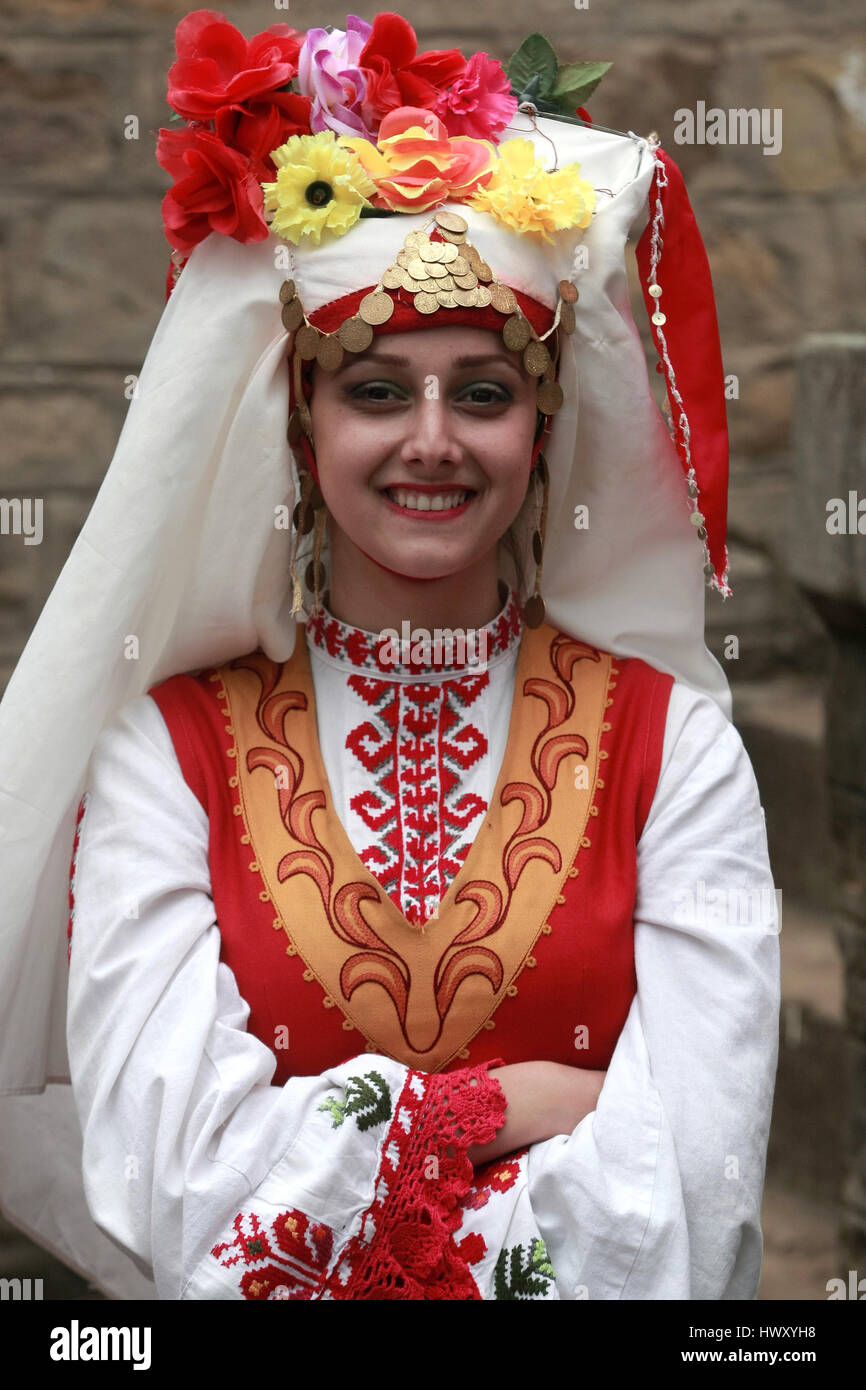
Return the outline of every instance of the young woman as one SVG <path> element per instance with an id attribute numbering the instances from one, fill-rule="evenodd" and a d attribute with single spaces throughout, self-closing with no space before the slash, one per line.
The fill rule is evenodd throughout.
<path id="1" fill-rule="evenodd" d="M 87 582 L 90 698 L 73 738 L 93 751 L 77 819 L 71 881 L 68 1047 L 89 1218 L 154 1283 L 158 1298 L 638 1299 L 754 1297 L 760 1270 L 760 1200 L 776 1058 L 777 924 L 758 790 L 729 713 L 725 680 L 703 644 L 701 568 L 725 589 L 718 457 L 708 424 L 722 399 L 716 349 L 659 310 L 713 314 L 663 274 L 658 212 L 676 170 L 646 141 L 508 111 L 497 151 L 416 107 L 395 107 L 367 134 L 310 92 L 323 134 L 291 134 L 272 155 L 277 177 L 263 181 L 268 236 L 202 234 L 183 268 L 151 350 L 119 449 L 58 596 L 53 629 Z M 653 402 L 625 291 L 624 240 L 652 189 L 645 281 L 686 448 L 686 477 Z M 361 74 L 379 72 L 376 35 L 348 28 Z M 74 1240 L 79 1264 L 107 1266 L 83 1223 Z M 168 211 L 179 243 L 207 200 Z M 296 56 L 301 79 L 321 42 L 311 30 Z M 706 379 L 691 426 L 687 416 L 696 360 Z M 182 41 L 215 42 L 199 12 Z M 699 281 L 700 238 L 684 240 Z M 107 1285 L 130 1289 L 115 1261 Z M 664 233 L 679 235 L 673 202 Z"/>

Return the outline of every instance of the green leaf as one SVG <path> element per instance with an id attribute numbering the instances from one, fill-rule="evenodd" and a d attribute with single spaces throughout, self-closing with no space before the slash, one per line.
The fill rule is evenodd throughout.
<path id="1" fill-rule="evenodd" d="M 566 65 L 558 71 L 551 93 L 552 98 L 562 110 L 571 113 L 591 96 L 612 64 L 606 61 L 589 61 Z"/>
<path id="2" fill-rule="evenodd" d="M 317 1107 L 317 1111 L 325 1111 L 330 1114 L 333 1128 L 337 1128 L 344 1122 L 346 1111 L 345 1106 L 331 1097 L 326 1097 L 323 1103 Z"/>
<path id="3" fill-rule="evenodd" d="M 375 1071 L 371 1071 L 362 1078 L 352 1076 L 347 1083 L 347 1092 L 348 1099 L 345 1109 L 346 1115 L 354 1115 L 359 1129 L 363 1131 L 382 1123 L 391 1117 L 392 1111 L 390 1090 L 385 1080 Z"/>
<path id="4" fill-rule="evenodd" d="M 511 1251 L 501 1250 L 495 1267 L 494 1280 L 494 1291 L 496 1300 L 507 1301 L 517 1301 L 523 1298 L 544 1298 L 550 1282 L 555 1277 L 543 1240 L 537 1238 L 532 1241 L 525 1259 L 522 1245 L 513 1246 Z"/>
<path id="5" fill-rule="evenodd" d="M 555 1273 L 552 1265 L 543 1239 L 537 1238 L 532 1241 L 530 1249 L 530 1268 L 532 1272 L 540 1274 L 550 1279 L 555 1279 Z"/>
<path id="6" fill-rule="evenodd" d="M 541 34 L 536 32 L 528 36 L 514 53 L 506 66 L 506 71 L 516 95 L 522 95 L 533 76 L 538 76 L 537 93 L 541 96 L 547 96 L 552 89 L 557 73 L 557 61 L 555 52 L 549 41 Z"/>
<path id="7" fill-rule="evenodd" d="M 580 89 L 588 88 L 593 91 L 612 65 L 610 61 L 584 61 L 565 65 L 558 70 L 552 90 L 554 96 Z"/>

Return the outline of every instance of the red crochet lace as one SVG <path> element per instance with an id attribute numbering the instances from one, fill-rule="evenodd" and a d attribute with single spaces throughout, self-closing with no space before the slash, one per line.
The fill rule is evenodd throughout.
<path id="1" fill-rule="evenodd" d="M 485 1253 L 476 1242 L 458 1246 L 452 1237 L 462 1220 L 461 1202 L 471 1188 L 475 1172 L 466 1152 L 471 1145 L 491 1142 L 505 1121 L 507 1102 L 499 1082 L 488 1075 L 488 1068 L 504 1065 L 501 1058 L 442 1075 L 409 1071 L 383 1149 L 374 1200 L 364 1216 L 360 1233 L 346 1246 L 319 1295 L 339 1300 L 478 1300 L 482 1297 L 468 1267 Z"/>

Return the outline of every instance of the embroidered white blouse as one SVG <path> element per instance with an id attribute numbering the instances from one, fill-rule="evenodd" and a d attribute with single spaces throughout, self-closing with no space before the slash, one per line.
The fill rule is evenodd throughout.
<path id="1" fill-rule="evenodd" d="M 448 1184 L 435 1197 L 450 1113 L 436 1079 L 376 1053 L 273 1087 L 274 1054 L 246 1029 L 248 1011 L 231 971 L 220 960 L 220 935 L 210 894 L 207 814 L 185 781 L 157 705 L 145 695 L 127 705 L 101 735 L 93 756 L 75 863 L 68 1036 L 75 1101 L 82 1127 L 85 1192 L 94 1222 L 154 1278 L 159 1298 L 376 1297 L 365 1282 L 365 1253 L 388 1224 L 411 1272 L 420 1255 L 411 1235 L 423 1176 L 438 1218 L 447 1222 Z M 779 991 L 778 918 L 757 785 L 739 735 L 710 699 L 675 682 L 671 692 L 657 790 L 638 846 L 634 957 L 638 987 L 595 1110 L 574 1129 L 491 1166 L 460 1197 L 453 1236 L 482 1298 L 633 1299 L 750 1299 L 756 1294 L 761 1262 L 760 1206 L 776 1064 Z M 308 635 L 323 756 L 336 808 L 356 850 L 409 914 L 429 916 L 450 881 L 486 808 L 504 753 L 520 629 L 508 606 L 494 625 L 487 669 L 394 670 L 389 700 L 372 688 L 361 635 L 327 619 Z M 412 713 L 424 688 L 439 712 L 433 754 L 413 751 Z M 405 737 L 392 742 L 408 760 L 409 778 L 381 761 L 382 733 L 396 719 Z M 428 834 L 412 837 L 428 804 L 440 808 Z"/>

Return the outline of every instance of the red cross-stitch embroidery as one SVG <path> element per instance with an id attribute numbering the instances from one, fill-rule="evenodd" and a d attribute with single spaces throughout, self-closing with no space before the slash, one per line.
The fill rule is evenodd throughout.
<path id="1" fill-rule="evenodd" d="M 424 679 L 443 670 L 443 662 L 401 664 L 382 661 L 383 643 L 379 636 L 350 627 L 322 611 L 307 626 L 313 645 L 346 665 L 347 685 L 369 711 L 348 733 L 345 746 L 368 775 L 364 789 L 351 798 L 349 805 L 371 834 L 359 856 L 409 922 L 420 926 L 433 915 L 469 852 L 472 838 L 488 809 L 486 799 L 464 788 L 467 776 L 488 752 L 488 740 L 472 717 L 472 708 L 491 680 L 487 671 L 455 670 L 453 679 Z M 485 629 L 487 658 L 507 652 L 520 639 L 521 613 L 512 595 L 498 618 Z M 387 679 L 392 675 L 416 675 L 416 681 Z"/>

